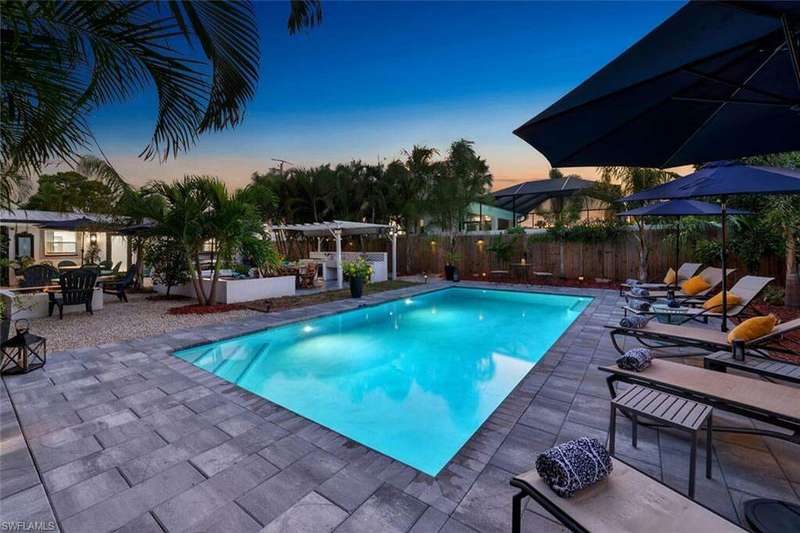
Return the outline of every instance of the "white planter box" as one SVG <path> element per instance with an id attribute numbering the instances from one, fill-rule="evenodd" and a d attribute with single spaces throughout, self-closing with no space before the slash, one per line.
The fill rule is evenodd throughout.
<path id="1" fill-rule="evenodd" d="M 239 280 L 225 279 L 219 279 L 215 290 L 216 302 L 228 304 L 246 302 L 256 300 L 274 298 L 284 296 L 291 296 L 295 294 L 295 276 L 278 276 L 280 277 L 237 279 Z M 195 292 L 191 282 L 178 286 L 171 287 L 171 294 L 195 297 Z M 211 279 L 203 279 L 204 290 L 210 290 Z M 166 294 L 166 287 L 162 285 L 155 285 L 157 292 Z"/>
<path id="2" fill-rule="evenodd" d="M 47 293 L 41 292 L 29 292 L 23 289 L 5 289 L 0 295 L 5 299 L 7 303 L 11 302 L 12 320 L 42 318 L 48 316 L 48 307 L 49 297 Z M 92 302 L 93 312 L 103 309 L 103 292 L 98 286 L 94 291 Z M 73 313 L 81 313 L 85 312 L 85 305 L 74 305 L 64 306 L 64 314 Z M 59 308 L 55 307 L 52 315 L 57 318 Z"/>

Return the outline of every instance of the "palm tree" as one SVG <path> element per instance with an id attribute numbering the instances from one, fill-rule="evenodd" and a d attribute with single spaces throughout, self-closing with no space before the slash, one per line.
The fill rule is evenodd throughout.
<path id="1" fill-rule="evenodd" d="M 599 167 L 603 186 L 598 188 L 595 194 L 599 194 L 603 191 L 623 196 L 627 196 L 643 190 L 651 188 L 676 178 L 678 174 L 660 169 L 633 167 Z M 641 280 L 647 280 L 647 267 L 653 244 L 648 240 L 648 232 L 643 217 L 636 217 L 634 221 L 637 230 L 636 235 L 638 246 L 639 264 L 638 275 Z M 612 183 L 619 185 L 618 193 L 611 187 Z M 602 198 L 610 203 L 616 198 Z"/>
<path id="2" fill-rule="evenodd" d="M 2 4 L 0 62 L 0 190 L 5 194 L 18 188 L 18 176 L 38 173 L 50 159 L 76 164 L 78 155 L 94 140 L 87 118 L 90 113 L 106 104 L 128 100 L 152 84 L 157 92 L 158 110 L 152 138 L 139 155 L 148 159 L 157 157 L 164 159 L 189 149 L 202 133 L 237 126 L 242 120 L 246 103 L 253 98 L 259 75 L 259 37 L 251 1 L 224 2 L 166 2 L 97 0 L 86 2 L 8 0 Z M 321 22 L 320 0 L 292 0 L 287 30 L 292 33 Z"/>

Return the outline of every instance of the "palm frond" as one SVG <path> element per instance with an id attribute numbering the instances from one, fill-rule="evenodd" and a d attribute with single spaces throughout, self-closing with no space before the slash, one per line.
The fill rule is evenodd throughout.
<path id="1" fill-rule="evenodd" d="M 322 23 L 322 15 L 321 2 L 318 0 L 291 0 L 291 9 L 288 21 L 288 29 L 290 34 L 294 34 L 304 28 L 310 28 Z"/>

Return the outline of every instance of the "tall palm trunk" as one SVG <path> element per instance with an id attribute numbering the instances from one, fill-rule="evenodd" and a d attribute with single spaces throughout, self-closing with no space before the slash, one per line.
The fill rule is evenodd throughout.
<path id="1" fill-rule="evenodd" d="M 207 305 L 207 298 L 203 288 L 202 271 L 199 260 L 199 255 L 195 253 L 193 256 L 190 252 L 189 257 L 194 257 L 194 265 L 192 265 L 191 259 L 189 260 L 190 266 L 190 273 L 199 305 Z"/>
<path id="2" fill-rule="evenodd" d="M 786 257 L 785 261 L 786 277 L 784 305 L 796 307 L 800 306 L 800 280 L 798 279 L 796 255 L 797 255 L 795 235 L 791 227 L 785 227 L 786 249 Z"/>
<path id="3" fill-rule="evenodd" d="M 638 255 L 639 255 L 638 280 L 646 281 L 648 276 L 647 267 L 649 259 L 649 252 L 650 252 L 647 241 L 646 228 L 644 223 L 640 221 L 637 221 L 637 241 L 639 246 Z"/>

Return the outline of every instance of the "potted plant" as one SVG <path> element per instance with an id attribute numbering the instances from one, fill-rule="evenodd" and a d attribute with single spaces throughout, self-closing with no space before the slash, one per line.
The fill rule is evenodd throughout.
<path id="1" fill-rule="evenodd" d="M 453 250 L 451 250 L 446 253 L 445 258 L 445 279 L 449 281 L 455 281 L 458 277 L 458 269 L 456 265 L 459 259 L 459 255 Z"/>
<path id="2" fill-rule="evenodd" d="M 372 266 L 362 257 L 356 261 L 344 263 L 343 268 L 344 273 L 349 279 L 350 290 L 352 298 L 362 298 L 364 284 L 368 282 L 373 272 Z"/>

